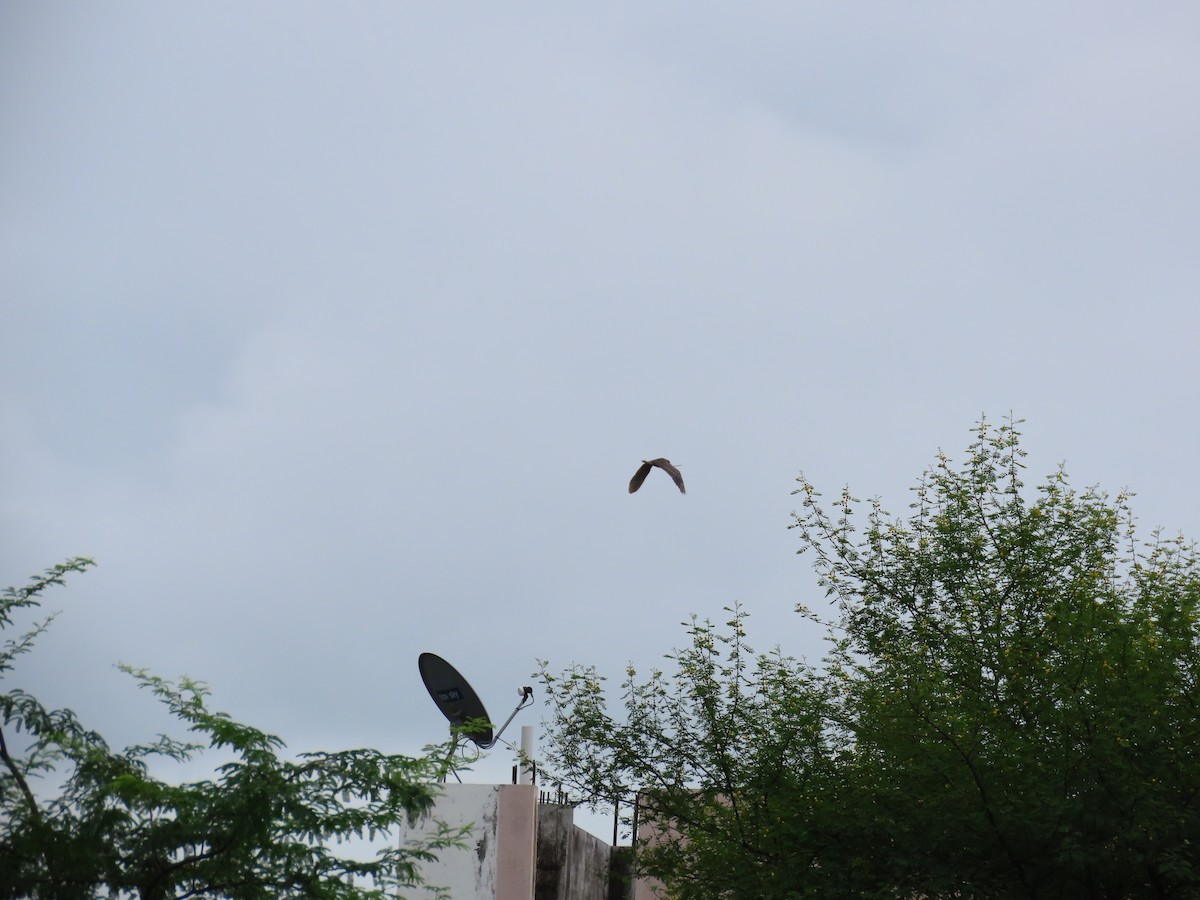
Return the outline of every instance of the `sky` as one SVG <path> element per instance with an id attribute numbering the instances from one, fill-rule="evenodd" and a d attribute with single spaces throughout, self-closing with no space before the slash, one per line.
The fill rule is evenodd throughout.
<path id="1" fill-rule="evenodd" d="M 70 556 L 93 556 L 99 566 L 44 597 L 60 617 L 10 679 L 51 705 L 69 707 L 119 746 L 178 729 L 115 663 L 207 681 L 214 707 L 283 737 L 292 751 L 365 746 L 410 754 L 447 733 L 416 672 L 421 651 L 450 659 L 502 722 L 542 658 L 556 670 L 578 661 L 618 679 L 627 662 L 645 670 L 685 639 L 691 615 L 722 621 L 735 601 L 749 610 L 750 644 L 818 661 L 824 635 L 793 608 L 827 604 L 790 524 L 801 473 L 831 498 L 845 485 L 899 513 L 940 449 L 960 459 L 978 419 L 1021 418 L 1032 484 L 1064 461 L 1075 485 L 1132 490 L 1141 528 L 1200 535 L 1200 489 L 1195 476 L 1200 264 L 1200 8 L 1193 3 L 578 3 L 214 2 L 186 5 L 130 1 L 0 4 L 0 538 L 0 584 L 13 585 Z M 686 497 L 659 471 L 633 496 L 626 485 L 641 460 L 664 455 L 683 469 Z M 514 755 L 500 747 L 476 763 L 467 780 L 506 780 Z M 540 695 L 504 737 L 545 715 Z"/>

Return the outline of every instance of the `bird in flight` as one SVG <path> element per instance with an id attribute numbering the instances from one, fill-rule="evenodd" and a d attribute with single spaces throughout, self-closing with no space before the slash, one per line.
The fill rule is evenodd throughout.
<path id="1" fill-rule="evenodd" d="M 657 458 L 650 460 L 643 460 L 641 465 L 635 473 L 629 484 L 629 493 L 636 492 L 641 486 L 652 468 L 657 466 L 670 475 L 681 493 L 686 493 L 682 473 L 665 458 Z"/>

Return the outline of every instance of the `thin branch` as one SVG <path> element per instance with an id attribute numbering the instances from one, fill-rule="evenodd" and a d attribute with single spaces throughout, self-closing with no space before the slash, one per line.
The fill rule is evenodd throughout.
<path id="1" fill-rule="evenodd" d="M 42 817 L 36 800 L 27 782 L 16 763 L 9 753 L 2 727 L 0 729 L 0 756 L 24 795 L 28 804 L 32 818 L 41 825 Z"/>

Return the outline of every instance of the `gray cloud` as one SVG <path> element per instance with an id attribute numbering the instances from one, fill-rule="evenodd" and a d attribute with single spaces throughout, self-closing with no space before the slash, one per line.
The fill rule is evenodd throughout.
<path id="1" fill-rule="evenodd" d="M 361 742 L 415 749 L 444 730 L 416 677 L 415 655 L 429 649 L 458 663 L 499 717 L 537 659 L 649 663 L 682 636 L 678 622 L 744 600 L 760 643 L 815 657 L 823 644 L 790 610 L 821 599 L 786 527 L 801 468 L 832 493 L 844 482 L 897 508 L 938 446 L 957 451 L 979 413 L 1024 415 L 1035 474 L 1066 458 L 1080 482 L 1134 487 L 1146 523 L 1196 531 L 1187 386 L 1195 381 L 1197 176 L 1197 21 L 1190 5 L 964 8 L 946 3 L 912 10 L 761 3 L 730 7 L 420 10 L 389 5 L 213 5 L 185 12 L 155 4 L 7 10 L 0 66 L 0 260 L 5 322 L 3 556 L 9 584 L 72 553 L 96 554 L 102 566 L 51 599 L 65 613 L 23 670 L 29 685 L 132 741 L 156 727 L 152 705 L 109 667 L 118 659 L 209 679 L 218 705 L 283 734 L 294 747 Z M 651 483 L 633 498 L 624 489 L 639 459 L 663 454 L 683 465 L 690 493 Z"/>

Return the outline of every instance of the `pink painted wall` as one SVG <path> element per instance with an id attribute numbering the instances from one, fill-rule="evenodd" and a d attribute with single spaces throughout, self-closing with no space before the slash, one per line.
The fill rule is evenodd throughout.
<path id="1" fill-rule="evenodd" d="M 495 900 L 533 900 L 535 863 L 537 828 L 536 814 L 537 788 L 533 785 L 499 785 L 496 890 Z"/>

